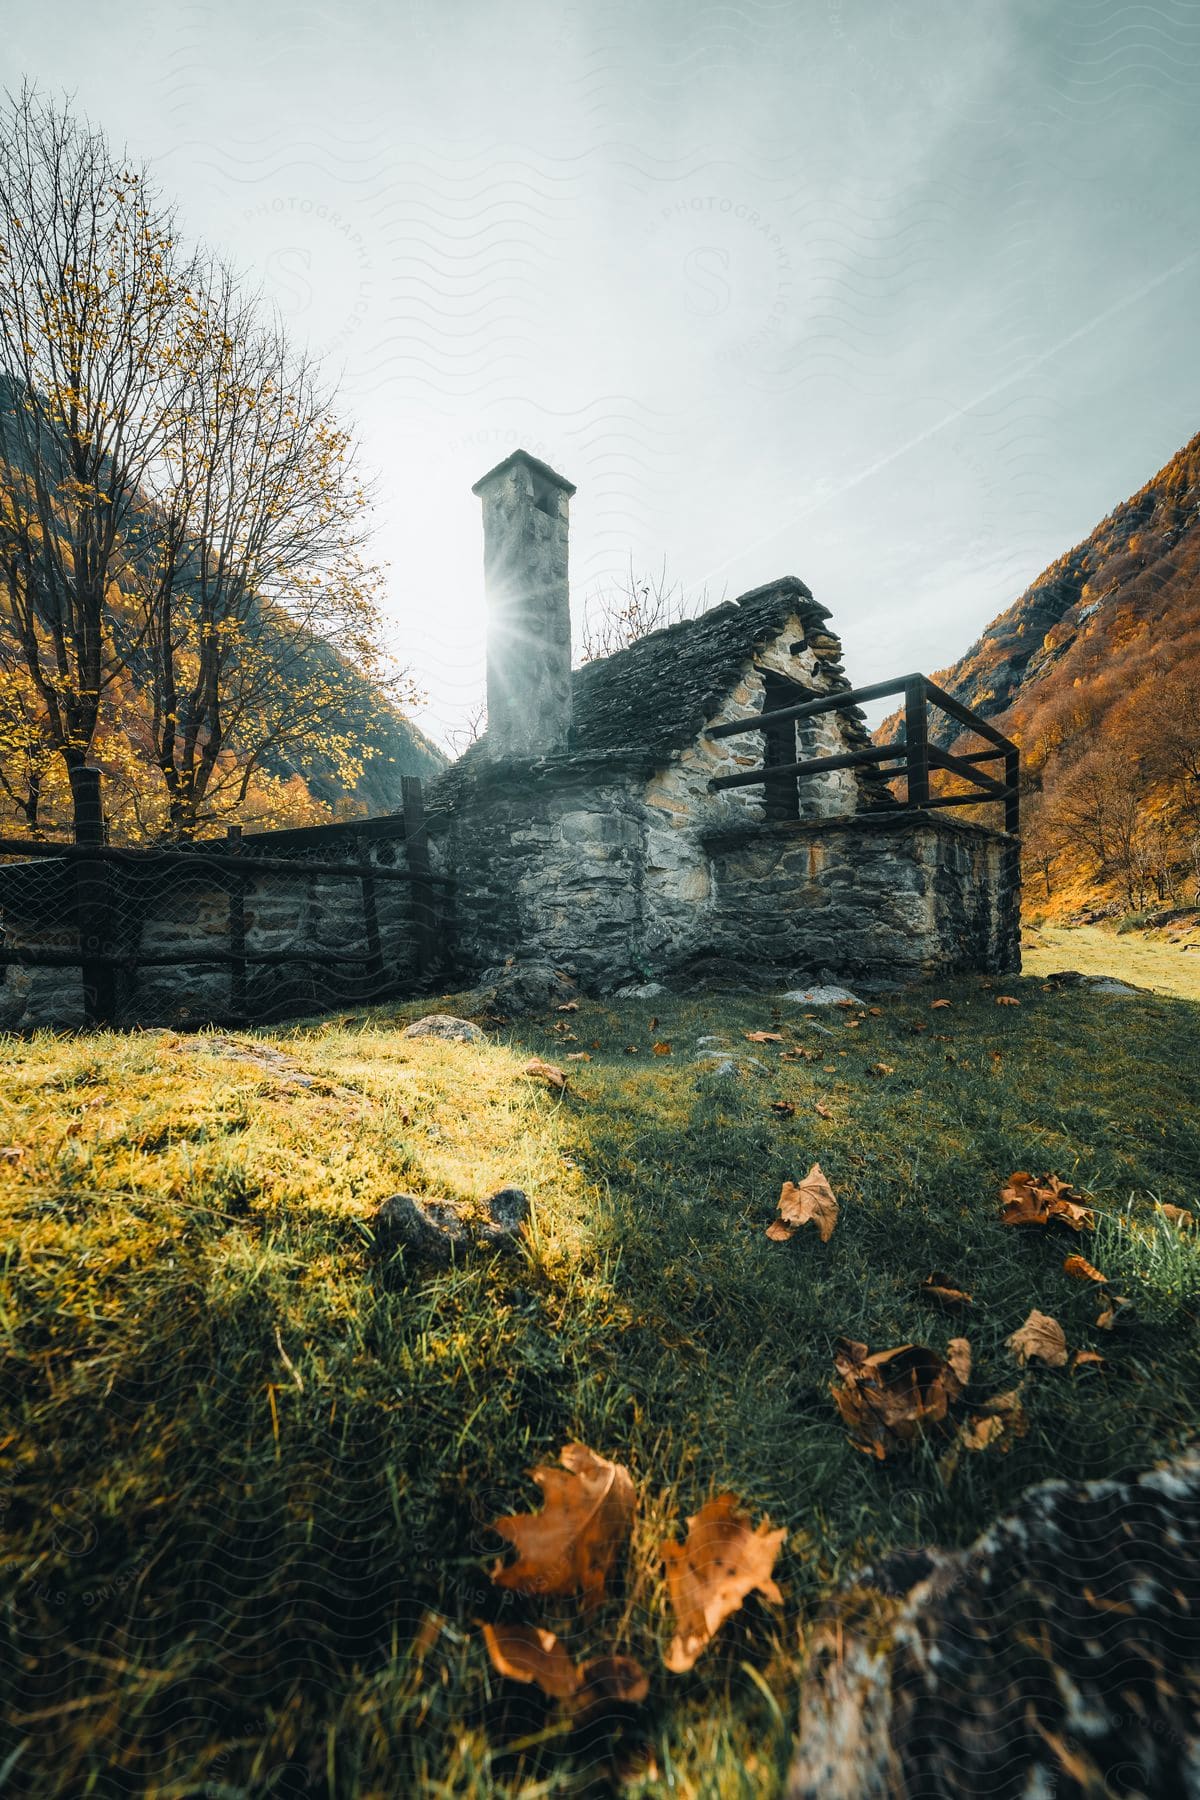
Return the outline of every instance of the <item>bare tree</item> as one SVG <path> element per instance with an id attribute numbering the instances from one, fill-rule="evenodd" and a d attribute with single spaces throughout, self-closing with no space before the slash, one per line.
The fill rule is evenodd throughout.
<path id="1" fill-rule="evenodd" d="M 193 351 L 196 263 L 179 251 L 173 217 L 143 170 L 114 155 L 101 134 L 27 88 L 7 102 L 0 119 L 0 360 L 0 451 L 8 476 L 0 517 L 0 570 L 7 593 L 5 657 L 20 662 L 41 708 L 41 728 L 65 767 L 76 802 L 78 773 L 89 757 L 104 694 L 123 663 L 114 646 L 110 613 L 132 515 L 164 452 L 167 427 L 187 386 Z"/>
<path id="2" fill-rule="evenodd" d="M 665 557 L 657 576 L 637 575 L 631 555 L 626 576 L 615 585 L 596 591 L 585 603 L 581 656 L 582 663 L 601 659 L 658 630 L 704 610 L 707 603 L 707 588 L 690 601 L 680 583 L 668 579 Z"/>
<path id="3" fill-rule="evenodd" d="M 129 586 L 140 591 L 148 625 L 143 652 L 149 692 L 148 747 L 166 785 L 170 835 L 190 837 L 200 823 L 242 806 L 252 777 L 266 767 L 294 766 L 316 750 L 349 783 L 361 771 L 364 749 L 352 723 L 350 681 L 366 672 L 385 685 L 375 633 L 377 570 L 365 560 L 368 508 L 348 433 L 338 426 L 315 364 L 291 350 L 278 324 L 241 295 L 230 272 L 218 268 L 205 285 L 198 331 L 202 345 L 183 402 L 171 422 L 164 458 L 168 476 L 148 529 L 130 559 Z"/>

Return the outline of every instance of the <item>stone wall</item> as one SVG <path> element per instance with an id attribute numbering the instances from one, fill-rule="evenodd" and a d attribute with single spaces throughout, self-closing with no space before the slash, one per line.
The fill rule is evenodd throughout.
<path id="1" fill-rule="evenodd" d="M 380 877 L 373 882 L 383 971 L 368 977 L 361 962 L 336 959 L 367 949 L 361 878 L 306 869 L 305 860 L 370 864 L 381 870 L 408 867 L 401 819 L 271 834 L 245 841 L 237 872 L 182 855 L 106 860 L 113 949 L 129 963 L 117 976 L 118 1022 L 123 1025 L 185 1025 L 241 1017 L 276 1017 L 369 996 L 412 982 L 417 973 L 412 884 Z M 34 953 L 76 953 L 75 865 L 62 858 L 0 866 L 0 937 L 7 948 Z M 71 1029 L 86 1022 L 79 966 L 0 966 L 0 1030 Z M 245 952 L 290 959 L 246 967 L 245 1006 L 240 1006 L 231 965 L 196 960 L 201 953 L 232 954 L 231 915 L 241 908 Z M 286 872 L 255 870 L 254 846 L 296 864 Z"/>
<path id="2" fill-rule="evenodd" d="M 941 815 L 898 811 L 840 819 L 811 820 L 712 832 L 704 840 L 711 856 L 714 894 L 709 919 L 712 946 L 717 952 L 818 977 L 912 980 L 968 968 L 998 973 L 1019 972 L 1019 852 L 1015 839 Z"/>

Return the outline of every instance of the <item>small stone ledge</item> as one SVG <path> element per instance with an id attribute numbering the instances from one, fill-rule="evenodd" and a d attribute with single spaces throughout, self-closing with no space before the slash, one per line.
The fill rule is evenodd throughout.
<path id="1" fill-rule="evenodd" d="M 750 821 L 730 826 L 717 826 L 701 832 L 701 842 L 706 850 L 720 852 L 748 845 L 772 842 L 780 843 L 837 833 L 905 835 L 920 829 L 934 829 L 966 840 L 995 842 L 1016 847 L 1020 840 L 1001 831 L 970 821 L 948 818 L 939 810 L 934 812 L 898 808 L 885 810 L 806 818 L 798 820 Z"/>

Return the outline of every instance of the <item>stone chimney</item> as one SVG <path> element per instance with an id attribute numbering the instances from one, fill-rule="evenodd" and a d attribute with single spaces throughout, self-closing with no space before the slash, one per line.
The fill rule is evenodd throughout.
<path id="1" fill-rule="evenodd" d="M 552 755 L 567 750 L 572 719 L 571 642 L 568 577 L 568 512 L 575 487 L 538 459 L 519 449 L 483 476 L 471 490 L 482 498 L 487 609 L 487 743 L 491 757 Z"/>

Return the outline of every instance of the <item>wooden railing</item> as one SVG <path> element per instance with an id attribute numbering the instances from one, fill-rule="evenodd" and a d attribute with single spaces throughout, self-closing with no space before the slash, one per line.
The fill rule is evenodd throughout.
<path id="1" fill-rule="evenodd" d="M 787 707 L 740 718 L 710 728 L 707 735 L 715 739 L 736 736 L 894 696 L 904 697 L 904 736 L 901 742 L 810 758 L 789 764 L 763 764 L 760 768 L 712 779 L 708 785 L 715 791 L 856 768 L 878 767 L 884 781 L 906 778 L 905 808 L 915 810 L 986 804 L 1004 805 L 1004 830 L 1015 837 L 1019 832 L 1019 751 L 1016 745 L 986 720 L 919 673 L 864 687 L 830 694 Z M 930 741 L 929 708 L 935 709 L 986 741 L 988 748 L 955 756 Z M 933 770 L 942 770 L 972 784 L 968 792 L 932 792 L 930 776 Z M 1003 763 L 1002 780 L 981 772 L 980 764 Z"/>

